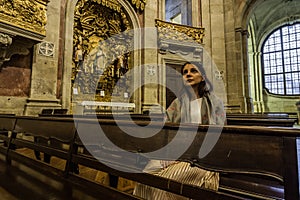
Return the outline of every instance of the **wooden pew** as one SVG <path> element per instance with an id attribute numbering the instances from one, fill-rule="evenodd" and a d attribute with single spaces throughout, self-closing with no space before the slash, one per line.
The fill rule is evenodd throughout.
<path id="1" fill-rule="evenodd" d="M 297 118 L 297 112 L 283 112 L 285 113 L 281 112 L 264 112 L 261 114 L 272 115 L 270 116 L 274 115 L 278 115 L 285 114 L 289 116 L 289 118 Z"/>
<path id="2" fill-rule="evenodd" d="M 66 163 L 64 170 L 57 169 L 50 165 L 28 157 L 21 154 L 15 149 L 8 149 L 6 162 L 9 164 L 15 163 L 15 162 L 24 164 L 35 170 L 42 172 L 44 174 L 49 174 L 49 180 L 52 180 L 53 176 L 64 179 L 60 181 L 64 186 L 65 189 L 74 188 L 73 184 L 78 187 L 78 186 L 89 195 L 100 194 L 107 196 L 114 199 L 140 199 L 139 197 L 133 196 L 116 190 L 87 179 L 79 175 L 72 172 L 71 163 L 81 164 L 96 169 L 134 180 L 170 191 L 197 199 L 199 196 L 210 199 L 240 199 L 240 198 L 218 192 L 211 191 L 180 183 L 175 181 L 171 181 L 165 178 L 155 176 L 150 174 L 137 173 L 129 173 L 116 170 L 101 163 L 96 159 L 87 154 L 80 154 L 76 150 L 82 143 L 77 139 L 71 139 L 74 135 L 74 125 L 70 119 L 65 119 L 61 118 L 57 119 L 42 118 L 24 117 L 17 117 L 14 129 L 9 141 L 9 146 L 12 144 L 17 145 L 17 149 L 23 147 L 30 149 L 48 153 L 49 155 L 54 156 L 66 161 Z M 41 144 L 17 137 L 20 132 L 28 137 L 30 135 L 34 137 L 43 137 L 57 141 L 60 141 L 70 146 L 66 149 L 57 148 L 57 146 L 45 146 Z M 124 169 L 129 167 L 133 169 L 133 165 L 124 165 Z M 113 120 L 108 120 L 108 124 L 115 123 Z M 13 165 L 7 169 L 10 170 L 15 166 Z M 61 191 L 64 196 L 66 191 Z M 184 187 L 184 191 L 179 189 Z M 111 150 L 107 151 L 111 154 Z M 76 126 L 79 124 L 76 121 Z M 96 121 L 92 119 L 93 123 Z M 31 179 L 26 180 L 30 182 Z M 141 170 L 142 166 L 138 169 Z"/>
<path id="3" fill-rule="evenodd" d="M 56 119 L 29 117 L 15 117 L 15 124 L 11 130 L 12 134 L 9 138 L 7 135 L 8 147 L 0 146 L 1 152 L 6 158 L 5 160 L 7 164 L 11 166 L 8 170 L 14 169 L 15 173 L 19 174 L 19 171 L 15 171 L 15 168 L 21 164 L 25 165 L 31 169 L 37 171 L 33 173 L 41 172 L 48 177 L 46 179 L 50 185 L 59 180 L 60 183 L 55 188 L 61 188 L 57 192 L 61 193 L 61 196 L 68 194 L 69 196 L 64 198 L 68 199 L 74 195 L 73 192 L 79 190 L 87 196 L 94 196 L 96 200 L 100 195 L 105 198 L 122 199 L 141 199 L 131 195 L 97 183 L 85 180 L 84 178 L 76 179 L 74 171 L 74 165 L 71 159 L 73 153 L 76 154 L 73 149 L 76 132 L 76 128 L 73 120 L 60 118 Z M 27 156 L 19 152 L 20 148 L 25 148 L 30 150 L 43 152 L 56 157 L 65 162 L 64 168 L 62 169 L 56 167 Z M 34 137 L 41 138 L 51 141 L 50 145 L 34 142 Z M 9 120 L 4 117 L 0 117 L 0 124 L 3 124 Z M 4 188 L 10 180 L 2 182 Z M 40 175 L 32 178 L 36 179 L 41 178 Z M 32 172 L 30 169 L 30 174 L 25 176 L 31 177 Z M 17 148 L 10 148 L 13 144 Z M 19 170 L 23 171 L 24 167 L 19 168 Z M 54 143 L 62 145 L 52 145 Z M 26 181 L 31 182 L 31 178 Z M 41 190 L 45 190 L 45 188 L 40 188 Z M 59 199 L 64 199 L 60 197 Z"/>
<path id="4" fill-rule="evenodd" d="M 107 119 L 112 120 L 112 119 L 119 120 L 126 120 L 145 121 L 152 121 L 150 120 L 157 121 L 164 121 L 164 115 L 162 114 L 153 114 L 149 115 L 143 114 L 137 114 L 133 113 L 127 114 L 114 114 L 114 115 L 110 113 L 111 114 L 90 114 L 82 115 L 62 114 L 39 114 L 39 117 L 49 117 L 51 118 L 55 117 L 64 118 L 79 118 L 96 119 L 103 120 Z"/>
<path id="5" fill-rule="evenodd" d="M 227 125 L 251 126 L 261 126 L 284 127 L 293 127 L 293 125 L 297 123 L 298 118 L 289 118 L 285 116 L 268 116 L 262 115 L 234 114 L 229 114 L 227 117 Z M 79 118 L 96 118 L 100 120 L 110 119 L 123 120 L 147 121 L 164 121 L 164 115 L 162 114 L 145 115 L 143 114 L 116 114 L 114 115 L 110 114 L 106 114 L 74 115 L 70 114 L 66 115 L 51 115 L 41 114 L 40 117 L 59 117 L 74 118 L 72 117 Z"/>
<path id="6" fill-rule="evenodd" d="M 229 194 L 245 198 L 258 198 L 265 199 L 269 198 L 282 199 L 299 199 L 299 174 L 297 158 L 298 154 L 298 146 L 297 142 L 300 135 L 300 130 L 288 128 L 274 128 L 258 127 L 236 126 L 227 126 L 223 128 L 222 133 L 215 147 L 205 158 L 199 159 L 198 152 L 208 128 L 207 126 L 199 126 L 196 137 L 190 148 L 178 159 L 189 162 L 193 165 L 220 172 L 221 176 L 219 195 Z M 162 130 L 157 134 L 149 139 L 140 139 L 147 137 L 146 131 L 148 122 L 134 122 L 144 128 L 138 135 L 142 138 L 129 137 L 119 128 L 120 123 L 130 128 L 132 126 L 125 121 L 119 122 L 118 126 L 112 121 L 105 120 L 101 121 L 85 119 L 76 119 L 78 126 L 78 132 L 83 132 L 85 136 L 83 142 L 93 155 L 103 156 L 102 158 L 104 162 L 115 164 L 119 167 L 116 160 L 112 161 L 109 156 L 115 154 L 113 158 L 119 158 L 121 163 L 127 163 L 122 159 L 130 157 L 121 153 L 117 155 L 117 149 L 112 149 L 108 143 L 99 139 L 99 135 L 93 135 L 99 128 L 99 122 L 103 131 L 107 133 L 107 137 L 116 145 L 131 152 L 135 152 L 137 157 L 130 158 L 133 160 L 142 160 L 138 158 L 143 152 L 149 152 L 167 145 L 176 136 L 179 126 L 172 124 L 166 124 Z M 106 171 L 115 175 L 138 181 L 141 177 L 136 177 L 109 169 L 94 163 L 89 166 L 93 166 L 100 170 Z M 152 182 L 147 182 L 149 185 L 173 192 L 178 194 L 178 190 L 168 188 Z M 185 126 L 181 125 L 181 129 L 188 135 L 192 130 L 193 124 Z M 73 157 L 73 162 L 89 163 L 80 155 Z M 166 154 L 161 153 L 158 157 L 147 157 L 150 159 L 169 159 L 166 149 Z M 127 168 L 138 170 L 139 163 L 135 163 L 131 166 L 124 166 L 123 170 Z M 182 146 L 183 137 L 175 146 Z M 190 190 L 189 194 L 183 192 L 181 195 L 192 195 Z M 148 129 L 156 129 L 154 124 Z M 112 151 L 109 153 L 102 153 L 108 150 Z M 139 131 L 133 128 L 131 131 Z"/>
<path id="7" fill-rule="evenodd" d="M 227 125 L 231 125 L 250 126 L 261 126 L 280 127 L 293 127 L 296 122 L 297 124 L 297 120 L 295 119 L 285 118 L 287 119 L 277 118 L 231 118 L 227 117 Z"/>
<path id="8" fill-rule="evenodd" d="M 66 115 L 68 111 L 68 109 L 43 109 L 40 115 L 44 115 L 48 116 L 55 115 Z M 35 143 L 40 142 L 42 143 L 49 142 L 43 138 L 40 138 L 34 137 L 34 141 Z M 51 157 L 51 156 L 46 153 L 44 153 L 44 162 L 49 163 L 50 163 Z M 34 151 L 35 155 L 35 157 L 39 160 L 41 160 L 41 155 L 39 151 Z"/>
<path id="9" fill-rule="evenodd" d="M 11 115 L 7 114 L 3 114 L 1 115 L 0 116 L 0 140 L 3 141 L 4 148 L 0 149 L 1 153 L 6 153 L 7 149 L 6 150 L 9 140 L 8 136 L 14 128 L 16 120 L 15 115 L 13 114 Z"/>
<path id="10" fill-rule="evenodd" d="M 246 114 L 240 113 L 228 113 L 225 115 L 229 118 L 254 118 L 263 119 L 274 118 L 285 119 L 289 118 L 289 115 L 285 113 L 270 114 L 262 113 L 250 113 L 252 114 L 244 113 Z"/>
<path id="11" fill-rule="evenodd" d="M 230 124 L 241 125 L 252 125 L 258 122 L 258 125 L 264 125 L 264 120 L 266 125 L 270 124 L 272 127 L 275 123 L 275 126 L 293 126 L 293 125 L 298 123 L 298 117 L 294 115 L 291 115 L 291 113 L 257 113 L 251 114 L 231 113 L 227 113 L 226 116 Z M 258 119 L 262 119 L 259 123 Z"/>
<path id="12" fill-rule="evenodd" d="M 204 158 L 200 159 L 198 153 L 209 126 L 195 126 L 191 124 L 184 125 L 166 124 L 162 127 L 157 121 L 150 126 L 146 126 L 150 123 L 146 121 L 135 121 L 136 127 L 130 122 L 123 120 L 116 121 L 108 119 L 104 120 L 77 118 L 73 119 L 57 118 L 39 118 L 17 117 L 16 125 L 9 143 L 49 153 L 67 161 L 65 170 L 55 174 L 63 177 L 70 182 L 87 186 L 111 193 L 111 195 L 119 195 L 126 199 L 137 198 L 117 191 L 112 188 L 101 186 L 72 172 L 71 163 L 79 164 L 125 178 L 195 199 L 202 197 L 206 199 L 242 199 L 246 198 L 277 199 L 299 199 L 299 178 L 297 157 L 298 153 L 298 146 L 297 142 L 300 135 L 300 130 L 287 128 L 277 128 L 234 126 L 225 126 L 219 139 L 212 151 Z M 183 131 L 182 138 L 174 143 L 178 147 L 182 146 L 182 141 L 196 130 L 195 140 L 178 160 L 189 162 L 193 165 L 220 172 L 221 179 L 219 191 L 215 192 L 169 180 L 149 174 L 140 173 L 148 159 L 170 159 L 169 154 L 173 149 L 167 149 L 158 155 L 144 155 L 144 153 L 160 149 L 174 139 L 179 129 Z M 43 146 L 16 137 L 18 132 L 25 132 L 29 134 L 53 139 L 67 143 L 70 148 L 66 149 L 61 149 L 56 146 Z M 20 156 L 15 150 L 9 148 L 7 152 L 8 162 L 12 159 L 43 171 L 48 171 L 49 165 L 41 162 Z M 128 136 L 120 127 L 127 128 L 131 131 L 138 133 L 138 137 Z M 75 150 L 84 144 L 91 154 L 81 153 Z M 129 156 L 114 146 L 109 145 L 110 141 L 125 150 L 134 153 Z M 99 123 L 109 140 L 99 136 Z M 149 137 L 147 130 L 151 131 L 155 130 L 159 133 Z M 63 127 L 69 127 L 69 137 L 61 135 L 67 131 Z M 215 134 L 214 129 L 210 130 L 210 134 Z M 102 162 L 94 158 L 95 154 Z M 79 132 L 74 131 L 74 125 Z"/>

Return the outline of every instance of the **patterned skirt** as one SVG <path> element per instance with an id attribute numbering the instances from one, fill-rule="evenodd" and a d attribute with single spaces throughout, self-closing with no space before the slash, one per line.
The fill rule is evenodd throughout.
<path id="1" fill-rule="evenodd" d="M 208 171 L 197 167 L 191 167 L 189 163 L 185 162 L 176 162 L 159 171 L 154 172 L 155 175 L 167 178 L 186 184 L 188 184 L 214 190 L 218 190 L 219 182 L 219 173 L 215 172 Z M 186 200 L 190 198 L 185 197 L 172 193 L 168 192 L 149 186 L 143 184 L 137 183 L 133 194 L 148 200 Z"/>

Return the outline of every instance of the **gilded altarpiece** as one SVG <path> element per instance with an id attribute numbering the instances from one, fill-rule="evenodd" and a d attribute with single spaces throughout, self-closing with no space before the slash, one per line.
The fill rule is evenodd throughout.
<path id="1" fill-rule="evenodd" d="M 130 84 L 133 78 L 125 73 L 130 69 L 132 56 L 129 50 L 133 44 L 131 37 L 123 33 L 133 28 L 127 16 L 121 5 L 117 1 L 97 0 L 79 0 L 76 6 L 74 22 L 72 79 L 73 97 L 75 101 L 83 101 L 87 100 L 92 101 L 111 101 L 112 98 L 118 101 L 127 101 Z"/>

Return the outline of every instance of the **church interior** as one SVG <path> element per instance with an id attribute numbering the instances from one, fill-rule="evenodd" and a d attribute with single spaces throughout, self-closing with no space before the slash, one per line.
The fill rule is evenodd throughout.
<path id="1" fill-rule="evenodd" d="M 0 181 L 0 197 L 4 199 L 91 199 L 109 198 L 116 199 L 141 199 L 132 194 L 137 181 L 146 184 L 193 199 L 220 199 L 300 199 L 299 155 L 300 119 L 300 0 L 115 0 L 0 0 L 0 151 L 1 159 L 0 179 L 13 181 Z M 221 174 L 219 191 L 207 191 L 182 183 L 177 183 L 150 175 L 134 175 L 115 171 L 98 164 L 85 154 L 86 149 L 75 139 L 84 127 L 94 130 L 94 123 L 77 116 L 93 116 L 104 121 L 103 129 L 120 132 L 111 120 L 111 114 L 130 114 L 133 121 L 141 127 L 146 126 L 150 116 L 154 116 L 154 121 L 163 121 L 162 115 L 178 95 L 183 85 L 180 72 L 182 65 L 187 62 L 199 62 L 205 69 L 206 75 L 213 86 L 213 91 L 223 102 L 227 120 L 220 137 L 223 144 L 201 161 L 192 157 L 194 150 L 188 150 L 181 159 L 201 167 L 216 171 Z M 48 176 L 31 171 L 24 163 L 30 163 L 38 168 L 54 167 L 62 180 L 51 179 L 51 188 L 45 183 Z M 123 144 L 126 139 L 112 136 L 126 150 L 144 153 L 138 144 L 143 142 L 133 140 L 135 150 Z M 177 126 L 167 125 L 161 129 L 172 135 Z M 37 159 L 38 151 L 43 152 L 44 162 Z M 62 130 L 69 132 L 72 136 L 61 137 Z M 10 164 L 21 161 L 20 155 L 25 156 L 23 164 Z M 14 182 L 20 187 L 20 191 L 12 189 Z M 40 139 L 36 139 L 38 130 L 44 134 Z M 89 144 L 94 143 L 92 136 L 85 141 Z M 51 156 L 51 161 L 46 162 L 46 152 Z M 248 160 L 242 156 L 253 157 L 253 164 Z M 28 177 L 33 182 L 26 187 Z M 206 127 L 197 129 L 200 134 Z M 74 154 L 74 147 L 81 155 Z M 60 141 L 54 142 L 48 138 L 54 138 Z M 87 183 L 87 178 L 96 184 Z M 77 131 L 72 130 L 75 122 Z M 152 148 L 159 148 L 159 142 Z M 237 166 L 231 163 L 239 160 Z M 278 158 L 278 163 L 270 161 Z M 183 125 L 187 131 L 193 131 Z M 31 175 L 22 175 L 19 171 Z M 50 196 L 43 195 L 50 191 Z M 241 155 L 234 154 L 235 150 Z"/>

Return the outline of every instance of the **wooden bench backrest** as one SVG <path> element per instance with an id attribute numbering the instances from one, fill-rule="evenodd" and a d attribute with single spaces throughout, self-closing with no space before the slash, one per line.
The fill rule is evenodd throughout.
<path id="1" fill-rule="evenodd" d="M 63 119 L 61 118 L 57 119 L 29 117 L 17 117 L 16 125 L 14 131 L 22 133 L 29 134 L 33 136 L 42 137 L 46 139 L 50 139 L 52 138 L 62 142 L 69 143 L 74 139 L 74 137 L 76 129 L 74 123 L 72 119 Z"/>
<path id="2" fill-rule="evenodd" d="M 0 152 L 6 155 L 6 163 L 10 164 L 12 160 L 16 160 L 18 162 L 24 163 L 35 169 L 39 169 L 42 165 L 43 170 L 48 172 L 52 171 L 55 167 L 47 165 L 37 160 L 31 158 L 24 155 L 20 152 L 16 151 L 16 149 L 21 148 L 27 148 L 39 152 L 43 152 L 50 156 L 55 156 L 62 159 L 66 161 L 65 164 L 64 170 L 54 169 L 55 173 L 67 174 L 70 169 L 71 162 L 71 157 L 73 149 L 73 143 L 75 138 L 76 132 L 74 121 L 71 119 L 62 119 L 64 118 L 55 119 L 32 117 L 16 116 L 11 119 L 9 118 L 0 117 L 0 123 L 6 124 L 10 124 L 11 131 L 11 135 L 5 134 L 1 135 L 1 139 L 5 140 L 7 144 L 0 147 Z M 42 143 L 37 142 L 39 138 L 44 139 Z"/>
<path id="3" fill-rule="evenodd" d="M 296 139 L 300 134 L 300 130 L 290 129 L 273 129 L 261 127 L 227 126 L 223 128 L 222 133 L 212 151 L 204 158 L 200 159 L 198 156 L 199 150 L 207 133 L 207 126 L 199 126 L 198 131 L 194 140 L 189 149 L 181 156 L 180 160 L 186 160 L 202 167 L 219 171 L 228 172 L 234 172 L 260 174 L 264 174 L 282 181 L 284 174 L 283 170 L 284 146 L 285 139 L 291 138 Z M 178 132 L 178 127 L 171 124 L 165 126 L 160 131 L 160 126 L 145 127 L 146 123 L 136 121 L 135 123 L 144 126 L 136 128 L 126 122 L 120 122 L 128 130 L 134 132 L 138 132 L 139 137 L 134 137 L 127 134 L 113 121 L 105 120 L 101 121 L 91 120 L 79 120 L 78 127 L 79 134 L 83 134 L 83 141 L 84 145 L 99 146 L 100 149 L 106 147 L 112 147 L 111 142 L 116 146 L 132 152 L 147 153 L 161 148 L 168 145 Z M 165 154 L 151 157 L 151 159 L 171 159 L 167 153 L 173 149 L 166 149 Z M 193 128 L 188 127 L 193 125 L 182 127 L 186 136 L 194 132 Z M 184 136 L 174 142 L 175 146 L 183 145 L 182 141 L 187 138 Z M 107 136 L 97 134 L 101 129 Z M 158 132 L 159 133 L 149 137 L 148 133 Z M 211 131 L 210 134 L 216 134 Z"/>
<path id="4" fill-rule="evenodd" d="M 227 124 L 229 125 L 246 126 L 266 126 L 289 127 L 293 127 L 293 126 L 298 120 L 297 118 L 275 117 L 267 117 L 267 115 L 257 115 L 259 114 L 253 115 L 255 114 L 249 115 L 235 115 L 229 114 L 227 117 Z M 74 115 L 70 114 L 44 115 L 42 114 L 39 116 L 44 117 L 49 117 L 74 118 L 84 118 L 104 120 L 123 120 L 146 121 L 164 121 L 164 117 L 163 114 L 156 114 L 149 116 L 150 115 L 138 114 L 133 114 L 127 115 L 129 114 L 102 114 Z"/>
<path id="5" fill-rule="evenodd" d="M 227 124 L 230 125 L 250 126 L 271 126 L 276 127 L 274 126 L 281 127 L 293 127 L 293 126 L 297 121 L 297 119 L 285 118 L 245 118 L 235 118 L 237 117 L 229 118 L 228 116 L 227 120 Z"/>
<path id="6" fill-rule="evenodd" d="M 46 114 L 41 114 L 38 116 L 43 117 L 50 117 L 69 118 L 85 118 L 90 119 L 109 120 L 127 120 L 146 121 L 164 121 L 164 116 L 161 114 L 148 115 L 140 114 L 129 114 L 131 115 L 125 114 L 113 114 L 115 115 L 109 114 L 91 114 L 81 115 L 63 114 L 50 114 L 52 115 Z"/>
<path id="7" fill-rule="evenodd" d="M 8 115 L 0 115 L 0 130 L 4 130 L 9 131 L 13 130 L 15 125 L 16 119 L 14 116 Z"/>
<path id="8" fill-rule="evenodd" d="M 230 118 L 234 117 L 241 118 L 243 117 L 248 118 L 289 118 L 289 115 L 286 113 L 269 114 L 263 113 L 249 113 L 251 114 L 245 113 L 226 113 L 227 118 L 228 117 L 232 117 Z"/>

